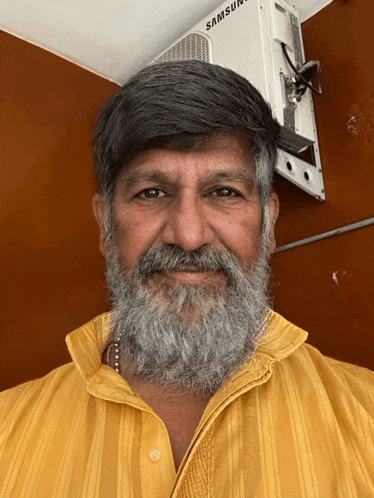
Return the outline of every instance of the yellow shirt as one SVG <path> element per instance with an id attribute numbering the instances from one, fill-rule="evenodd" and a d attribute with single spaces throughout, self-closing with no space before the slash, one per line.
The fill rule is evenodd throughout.
<path id="1" fill-rule="evenodd" d="M 67 343 L 74 362 L 54 370 L 44 378 L 24 384 L 0 394 L 0 498 L 206 498 L 365 498 L 374 496 L 374 424 L 373 420 L 374 376 L 373 372 L 324 357 L 315 348 L 304 344 L 307 334 L 273 312 L 268 329 L 254 356 L 221 387 L 209 402 L 178 472 L 174 468 L 172 451 L 165 425 L 145 402 L 133 392 L 124 379 L 110 367 L 101 364 L 101 354 L 108 336 L 108 315 L 102 315 L 67 336 Z"/>

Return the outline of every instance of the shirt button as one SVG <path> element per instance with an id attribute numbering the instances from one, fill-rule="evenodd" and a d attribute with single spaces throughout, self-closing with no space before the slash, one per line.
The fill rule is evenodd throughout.
<path id="1" fill-rule="evenodd" d="M 149 457 L 152 462 L 157 462 L 161 457 L 161 453 L 160 449 L 156 448 L 149 452 Z"/>

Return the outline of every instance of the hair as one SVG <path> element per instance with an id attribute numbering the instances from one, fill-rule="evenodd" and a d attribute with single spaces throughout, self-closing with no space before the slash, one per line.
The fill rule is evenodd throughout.
<path id="1" fill-rule="evenodd" d="M 269 106 L 259 92 L 248 80 L 231 70 L 220 66 L 200 61 L 180 61 L 155 64 L 147 66 L 132 77 L 104 104 L 96 123 L 92 140 L 95 169 L 101 191 L 107 203 L 112 204 L 116 181 L 123 169 L 129 166 L 136 155 L 145 150 L 154 148 L 163 149 L 175 149 L 189 151 L 209 140 L 209 136 L 215 132 L 238 131 L 246 134 L 250 151 L 254 158 L 256 170 L 255 179 L 260 192 L 262 205 L 265 205 L 271 192 L 272 180 L 277 158 L 277 149 L 279 142 L 280 126 L 273 116 Z"/>

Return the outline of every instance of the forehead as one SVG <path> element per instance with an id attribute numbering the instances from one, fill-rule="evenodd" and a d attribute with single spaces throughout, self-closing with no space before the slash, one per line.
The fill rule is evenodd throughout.
<path id="1" fill-rule="evenodd" d="M 244 134 L 227 132 L 214 135 L 190 151 L 179 150 L 175 148 L 165 149 L 152 149 L 144 151 L 138 154 L 129 166 L 122 171 L 120 179 L 126 182 L 135 180 L 142 173 L 155 171 L 164 173 L 170 178 L 177 179 L 184 176 L 195 177 L 202 180 L 209 177 L 230 175 L 236 173 L 244 177 L 254 179 L 255 167 L 254 157 L 249 148 L 248 139 Z"/>

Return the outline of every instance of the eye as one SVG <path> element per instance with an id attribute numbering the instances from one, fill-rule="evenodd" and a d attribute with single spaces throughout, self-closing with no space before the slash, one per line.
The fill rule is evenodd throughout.
<path id="1" fill-rule="evenodd" d="M 239 196 L 238 192 L 230 188 L 224 187 L 223 187 L 215 189 L 212 193 L 213 195 L 221 197 L 235 197 Z"/>
<path id="2" fill-rule="evenodd" d="M 150 188 L 142 190 L 135 196 L 141 198 L 146 199 L 154 199 L 163 197 L 167 194 L 161 190 L 156 188 Z"/>

